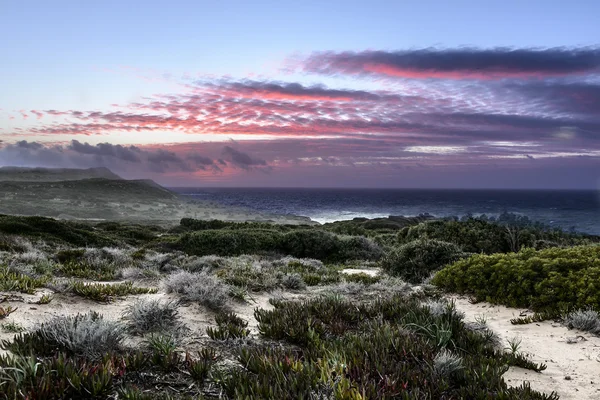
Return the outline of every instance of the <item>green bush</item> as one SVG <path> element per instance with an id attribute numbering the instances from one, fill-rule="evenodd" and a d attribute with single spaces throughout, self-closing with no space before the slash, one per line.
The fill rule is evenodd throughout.
<path id="1" fill-rule="evenodd" d="M 281 233 L 276 231 L 264 230 L 205 230 L 183 235 L 180 240 L 183 250 L 189 254 L 201 256 L 209 255 L 234 256 L 245 254 L 251 254 L 271 252 L 277 251 L 281 238 Z"/>
<path id="2" fill-rule="evenodd" d="M 178 244 L 180 248 L 190 255 L 203 256 L 207 255 L 234 256 L 245 254 L 259 254 L 278 253 L 301 258 L 312 258 L 332 262 L 341 262 L 354 259 L 375 260 L 381 257 L 382 251 L 380 247 L 368 238 L 353 236 L 340 236 L 326 231 L 314 229 L 298 229 L 283 233 L 277 230 L 267 229 L 222 229 L 220 230 L 202 230 L 185 234 L 181 237 Z"/>
<path id="3" fill-rule="evenodd" d="M 464 254 L 460 247 L 452 243 L 428 239 L 419 239 L 399 246 L 393 249 L 382 259 L 380 264 L 382 268 L 392 275 L 398 276 L 411 283 L 420 283 L 432 273 L 445 265 L 455 261 L 464 256 Z"/>
<path id="4" fill-rule="evenodd" d="M 281 241 L 281 248 L 284 254 L 300 258 L 313 258 L 321 260 L 330 259 L 340 252 L 341 246 L 338 236 L 330 232 L 315 230 L 297 230 L 285 234 Z"/>
<path id="5" fill-rule="evenodd" d="M 600 246 L 594 245 L 569 248 L 554 248 L 542 250 L 525 249 L 517 253 L 486 255 L 475 255 L 467 259 L 461 260 L 441 270 L 433 279 L 433 283 L 451 292 L 470 294 L 477 299 L 514 307 L 529 307 L 536 311 L 547 311 L 565 309 L 589 308 L 600 309 Z"/>
<path id="6" fill-rule="evenodd" d="M 519 219 L 507 214 L 497 221 L 489 220 L 484 217 L 476 218 L 466 218 L 462 220 L 438 220 L 424 222 L 414 226 L 404 228 L 398 232 L 398 242 L 402 244 L 419 239 L 434 239 L 454 243 L 460 246 L 464 251 L 472 253 L 483 253 L 487 254 L 513 252 L 526 247 L 534 247 L 541 248 L 553 246 L 568 246 L 589 244 L 600 241 L 600 237 L 596 236 L 568 233 L 557 229 L 553 229 Z"/>

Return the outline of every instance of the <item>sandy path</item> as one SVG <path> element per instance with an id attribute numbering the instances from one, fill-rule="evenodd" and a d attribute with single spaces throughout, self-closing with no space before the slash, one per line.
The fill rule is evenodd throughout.
<path id="1" fill-rule="evenodd" d="M 532 388 L 547 393 L 554 391 L 558 393 L 561 399 L 600 399 L 600 338 L 587 333 L 569 329 L 551 321 L 522 325 L 512 325 L 509 320 L 519 316 L 521 310 L 492 305 L 485 303 L 471 304 L 465 297 L 452 297 L 455 301 L 458 309 L 464 312 L 466 321 L 473 321 L 476 316 L 485 316 L 489 327 L 500 335 L 503 344 L 507 344 L 506 340 L 517 337 L 521 339 L 520 351 L 527 353 L 534 362 L 547 364 L 547 369 L 541 373 L 526 370 L 519 368 L 511 368 L 504 376 L 508 384 L 512 386 L 519 386 L 525 381 L 530 382 Z M 567 338 L 572 338 L 581 335 L 587 340 L 571 344 L 567 344 Z"/>

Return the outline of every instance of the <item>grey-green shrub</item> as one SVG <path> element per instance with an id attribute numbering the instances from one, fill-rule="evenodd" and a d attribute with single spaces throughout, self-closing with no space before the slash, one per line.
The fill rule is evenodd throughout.
<path id="1" fill-rule="evenodd" d="M 462 358 L 459 356 L 446 349 L 442 349 L 435 357 L 433 361 L 433 366 L 435 371 L 437 375 L 445 377 L 449 377 L 454 373 L 463 368 L 462 363 Z"/>
<path id="2" fill-rule="evenodd" d="M 593 310 L 589 309 L 587 310 L 577 310 L 570 313 L 566 317 L 564 321 L 569 328 L 573 328 L 594 333 L 596 334 L 600 333 L 600 318 L 599 313 Z"/>
<path id="3" fill-rule="evenodd" d="M 179 320 L 178 309 L 179 303 L 174 301 L 164 302 L 157 299 L 144 299 L 142 298 L 135 301 L 127 307 L 123 313 L 123 318 L 129 331 L 134 334 L 141 335 L 153 332 L 179 332 L 183 326 Z"/>
<path id="4" fill-rule="evenodd" d="M 192 273 L 185 271 L 179 271 L 168 276 L 162 281 L 162 285 L 167 293 L 178 293 L 184 301 L 197 302 L 211 309 L 221 309 L 225 307 L 228 301 L 229 297 L 230 288 L 216 277 L 205 272 L 196 273 Z"/>
<path id="5" fill-rule="evenodd" d="M 281 283 L 284 287 L 289 289 L 298 290 L 306 288 L 306 285 L 304 281 L 300 275 L 296 273 L 292 273 L 294 274 L 288 274 L 284 275 L 281 279 Z"/>
<path id="6" fill-rule="evenodd" d="M 125 327 L 117 321 L 105 320 L 102 315 L 92 311 L 85 314 L 78 314 L 75 316 L 57 316 L 42 324 L 37 331 L 45 340 L 67 350 L 71 353 L 91 358 L 96 358 L 113 351 L 118 350 L 125 336 Z"/>

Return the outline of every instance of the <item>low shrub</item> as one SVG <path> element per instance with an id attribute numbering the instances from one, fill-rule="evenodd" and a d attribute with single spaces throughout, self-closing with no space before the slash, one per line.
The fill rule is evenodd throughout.
<path id="1" fill-rule="evenodd" d="M 42 287 L 51 280 L 47 277 L 35 278 L 19 273 L 11 271 L 7 266 L 0 266 L 0 291 L 16 291 L 29 294 L 34 294 L 36 289 Z"/>
<path id="2" fill-rule="evenodd" d="M 532 249 L 524 249 L 517 253 L 486 255 L 476 255 L 459 261 L 443 269 L 437 273 L 432 282 L 439 287 L 452 292 L 471 295 L 477 300 L 515 307 L 531 308 L 535 311 L 557 311 L 593 308 L 600 309 L 600 252 L 600 246 L 593 245 L 568 248 L 554 248 L 537 251 Z"/>
<path id="3" fill-rule="evenodd" d="M 431 275 L 436 270 L 465 256 L 460 247 L 452 243 L 428 239 L 420 239 L 399 246 L 390 251 L 380 262 L 380 267 L 392 275 L 398 276 L 411 283 L 420 283 Z"/>
<path id="4" fill-rule="evenodd" d="M 247 290 L 257 292 L 270 290 L 276 287 L 280 284 L 280 276 L 283 271 L 277 271 L 273 268 L 272 264 L 255 256 L 241 256 L 234 258 L 230 258 L 226 266 L 217 271 L 216 275 L 226 283 L 234 286 L 246 288 Z"/>
<path id="5" fill-rule="evenodd" d="M 306 288 L 306 284 L 303 279 L 301 275 L 297 273 L 290 274 L 285 274 L 281 279 L 281 283 L 285 288 L 295 290 L 301 290 Z"/>
<path id="6" fill-rule="evenodd" d="M 116 267 L 112 264 L 106 264 L 102 266 L 96 266 L 80 261 L 69 261 L 59 265 L 57 269 L 57 273 L 63 276 L 100 281 L 109 281 L 115 279 L 116 273 Z"/>
<path id="7" fill-rule="evenodd" d="M 583 331 L 587 331 L 596 334 L 600 334 L 600 317 L 599 313 L 593 310 L 587 309 L 589 310 L 576 310 L 569 313 L 565 316 L 564 322 L 567 327 L 571 329 L 578 329 Z"/>
<path id="8" fill-rule="evenodd" d="M 231 312 L 220 312 L 215 317 L 215 321 L 217 325 L 217 328 L 209 327 L 206 331 L 208 336 L 214 340 L 224 340 L 240 338 L 244 338 L 248 336 L 250 332 L 247 328 L 248 322 Z"/>
<path id="9" fill-rule="evenodd" d="M 129 295 L 156 293 L 158 289 L 154 288 L 146 288 L 133 286 L 133 283 L 129 282 L 114 284 L 90 283 L 86 283 L 78 281 L 73 283 L 71 286 L 72 293 L 88 299 L 100 302 L 108 302 L 112 301 L 117 297 L 121 297 Z"/>
<path id="10" fill-rule="evenodd" d="M 99 399 L 108 398 L 113 388 L 113 379 L 123 373 L 122 367 L 114 358 L 106 357 L 106 360 L 92 362 L 79 358 L 73 360 L 61 354 L 50 359 L 38 360 L 34 355 L 20 356 L 8 356 L 0 357 L 0 382 L 2 382 L 1 391 L 3 398 L 12 399 L 45 399 L 49 400 L 72 399 Z"/>
<path id="11" fill-rule="evenodd" d="M 117 322 L 104 319 L 102 315 L 92 311 L 86 314 L 78 314 L 74 316 L 57 316 L 42 324 L 31 333 L 27 333 L 16 336 L 13 342 L 3 341 L 1 347 L 15 354 L 25 355 L 34 354 L 52 356 L 64 351 L 70 355 L 82 356 L 91 359 L 97 359 L 108 353 L 119 349 L 125 336 L 125 327 Z"/>
<path id="12" fill-rule="evenodd" d="M 179 319 L 178 310 L 179 303 L 173 301 L 165 302 L 155 299 L 144 299 L 142 298 L 135 301 L 126 308 L 123 313 L 123 318 L 129 331 L 136 335 L 144 335 L 148 333 L 159 332 L 177 332 L 183 328 Z"/>
<path id="13" fill-rule="evenodd" d="M 218 278 L 205 272 L 196 273 L 192 273 L 185 271 L 181 271 L 170 275 L 162 280 L 162 285 L 167 293 L 178 293 L 184 301 L 196 302 L 205 306 L 211 309 L 219 310 L 225 308 L 228 302 L 230 290 L 228 285 L 221 282 Z"/>

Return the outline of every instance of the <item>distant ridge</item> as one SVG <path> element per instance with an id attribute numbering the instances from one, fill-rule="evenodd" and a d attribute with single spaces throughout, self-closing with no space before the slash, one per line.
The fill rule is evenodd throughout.
<path id="1" fill-rule="evenodd" d="M 55 168 L 38 168 L 20 167 L 6 166 L 0 168 L 0 182 L 52 182 L 100 178 L 112 180 L 123 180 L 120 176 L 114 173 L 107 168 L 103 167 L 83 169 Z"/>

